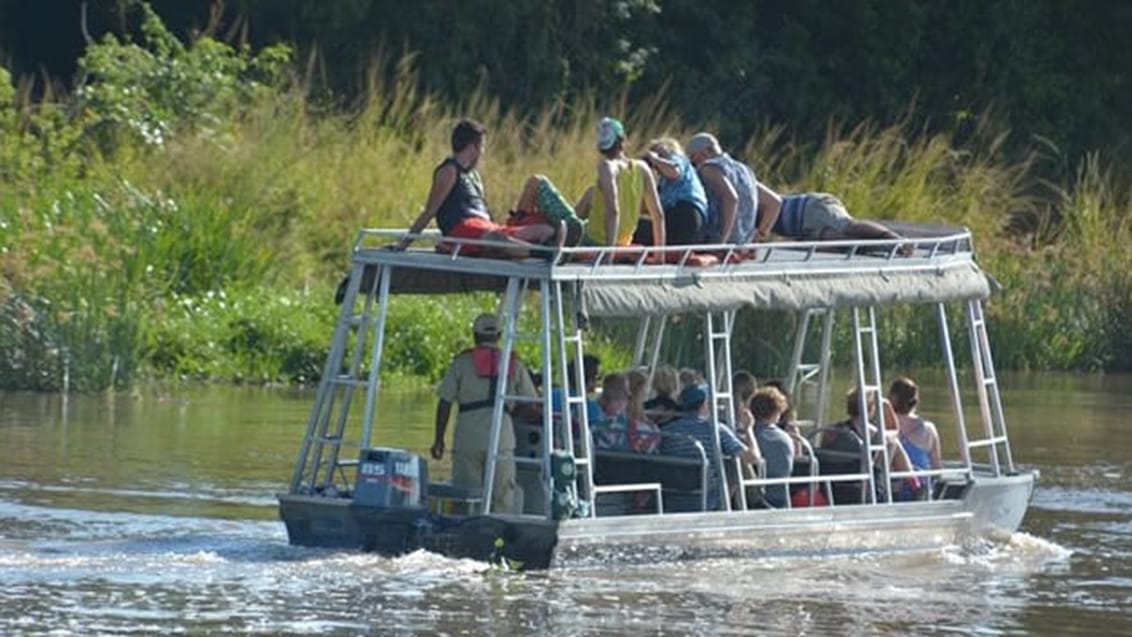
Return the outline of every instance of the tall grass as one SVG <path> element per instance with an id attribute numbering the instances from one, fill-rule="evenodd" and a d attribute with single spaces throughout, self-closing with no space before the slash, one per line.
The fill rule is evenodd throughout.
<path id="1" fill-rule="evenodd" d="M 388 74 L 375 64 L 366 97 L 352 109 L 325 109 L 298 83 L 255 94 L 223 113 L 222 125 L 171 130 L 159 145 L 119 136 L 114 147 L 82 145 L 84 121 L 59 119 L 62 109 L 0 91 L 0 156 L 25 169 L 0 173 L 0 386 L 58 390 L 66 377 L 72 388 L 98 390 L 156 376 L 263 382 L 307 382 L 316 375 L 336 311 L 330 301 L 332 288 L 345 269 L 352 238 L 360 227 L 405 226 L 419 213 L 435 167 L 447 153 L 450 127 L 459 116 L 477 117 L 491 130 L 482 167 L 490 203 L 498 216 L 512 206 L 526 174 L 547 173 L 568 197 L 577 197 L 594 179 L 593 127 L 602 114 L 624 119 L 634 151 L 659 134 L 685 139 L 699 128 L 671 114 L 663 94 L 631 104 L 627 99 L 553 104 L 535 116 L 519 116 L 481 89 L 456 106 L 419 91 L 410 57 Z M 856 216 L 965 226 L 974 230 L 981 263 L 1004 287 L 989 305 L 997 360 L 1003 368 L 1132 369 L 1132 340 L 1126 327 L 1132 316 L 1132 188 L 1117 181 L 1099 156 L 1088 157 L 1071 183 L 1039 184 L 1032 159 L 1008 161 L 1000 154 L 1006 129 L 989 125 L 962 140 L 918 128 L 911 117 L 891 125 L 833 123 L 819 147 L 798 146 L 781 128 L 769 128 L 732 150 L 755 165 L 761 178 L 780 192 L 827 191 L 840 195 Z M 491 301 L 475 296 L 453 303 L 422 300 L 394 313 L 388 359 L 392 375 L 435 380 L 451 353 L 467 345 L 466 321 Z M 920 308 L 885 309 L 885 357 L 910 366 L 936 358 L 923 344 L 934 341 L 934 316 Z M 783 367 L 791 321 L 769 315 L 743 319 L 738 360 L 766 375 Z M 624 350 L 604 339 L 599 347 L 608 368 L 626 363 Z M 72 154 L 41 154 L 56 135 L 79 141 Z M 32 120 L 32 112 L 52 113 L 51 128 Z M 1019 226 L 1019 218 L 1041 221 Z"/>

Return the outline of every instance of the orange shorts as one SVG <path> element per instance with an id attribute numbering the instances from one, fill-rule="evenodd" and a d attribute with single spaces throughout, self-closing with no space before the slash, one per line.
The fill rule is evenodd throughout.
<path id="1" fill-rule="evenodd" d="M 490 220 L 479 217 L 467 217 L 451 228 L 447 236 L 460 239 L 482 240 L 487 233 L 496 232 L 507 237 L 515 237 L 520 228 L 519 226 L 505 226 L 497 224 Z M 461 248 L 461 252 L 467 254 L 476 254 L 493 249 L 487 246 L 478 246 L 466 245 Z M 449 248 L 454 247 L 449 244 Z"/>

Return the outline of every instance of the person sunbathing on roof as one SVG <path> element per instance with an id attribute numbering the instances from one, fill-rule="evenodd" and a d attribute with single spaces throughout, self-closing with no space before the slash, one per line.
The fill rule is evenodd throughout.
<path id="1" fill-rule="evenodd" d="M 602 156 L 598 163 L 596 184 L 587 189 L 576 206 L 577 215 L 588 220 L 588 230 L 582 245 L 599 246 L 630 246 L 642 207 L 648 214 L 652 223 L 652 246 L 666 246 L 664 214 L 657 194 L 656 183 L 649 165 L 642 160 L 629 157 L 624 151 L 626 138 L 623 125 L 617 119 L 606 117 L 599 122 L 597 133 L 597 148 Z"/>
<path id="2" fill-rule="evenodd" d="M 868 239 L 895 240 L 903 238 L 900 234 L 876 222 L 856 219 L 851 216 L 843 202 L 836 196 L 826 193 L 813 192 L 783 195 L 776 219 L 771 230 L 774 234 L 791 239 L 805 241 Z M 901 247 L 901 254 L 906 253 L 908 249 Z"/>
<path id="3" fill-rule="evenodd" d="M 425 208 L 409 228 L 408 234 L 394 248 L 400 250 L 406 249 L 435 216 L 442 235 L 449 237 L 500 242 L 507 246 L 496 250 L 480 246 L 464 246 L 461 252 L 467 255 L 493 256 L 498 255 L 519 258 L 530 256 L 534 244 L 545 244 L 555 239 L 560 243 L 565 237 L 564 223 L 557 227 L 546 222 L 501 225 L 493 221 L 486 203 L 482 179 L 476 167 L 485 149 L 487 129 L 480 123 L 470 119 L 462 119 L 453 128 L 451 136 L 452 155 L 444 160 L 434 171 L 432 183 Z"/>

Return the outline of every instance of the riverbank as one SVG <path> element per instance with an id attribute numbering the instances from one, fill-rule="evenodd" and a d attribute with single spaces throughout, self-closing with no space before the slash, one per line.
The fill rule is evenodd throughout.
<path id="1" fill-rule="evenodd" d="M 633 149 L 662 134 L 684 139 L 708 123 L 686 123 L 668 114 L 660 97 L 636 105 L 558 104 L 535 117 L 521 118 L 481 91 L 455 106 L 418 92 L 410 61 L 388 82 L 373 80 L 368 98 L 353 108 L 330 109 L 317 102 L 291 74 L 287 50 L 237 51 L 207 38 L 186 49 L 155 22 L 145 47 L 108 42 L 90 46 L 83 67 L 92 79 L 73 95 L 52 95 L 33 103 L 0 73 L 0 388 L 92 391 L 129 387 L 147 378 L 186 378 L 224 382 L 308 382 L 319 373 L 336 313 L 331 292 L 346 268 L 353 235 L 362 227 L 405 227 L 423 204 L 434 165 L 448 153 L 448 129 L 458 115 L 474 115 L 490 127 L 490 146 L 482 166 L 490 202 L 498 214 L 512 205 L 525 174 L 548 173 L 569 198 L 579 195 L 593 178 L 592 124 L 606 111 L 624 117 Z M 1132 370 L 1132 220 L 1132 187 L 1113 178 L 1101 156 L 1087 159 L 1070 183 L 1044 183 L 1037 168 L 1058 155 L 1044 147 L 1024 161 L 1006 161 L 1000 153 L 1006 128 L 990 124 L 962 135 L 924 134 L 912 116 L 897 124 L 834 124 L 821 147 L 802 147 L 772 127 L 732 150 L 780 192 L 825 190 L 839 194 L 858 217 L 963 225 L 973 229 L 981 263 L 1003 286 L 987 306 L 999 369 Z M 467 345 L 466 323 L 490 298 L 423 299 L 393 320 L 392 373 L 427 380 L 438 378 L 451 354 Z M 935 325 L 914 308 L 884 314 L 902 325 L 882 344 L 886 358 L 913 366 L 937 358 L 920 345 Z M 773 368 L 786 326 L 772 317 L 753 317 L 745 358 Z M 597 349 L 612 363 L 624 358 L 624 352 L 607 345 Z"/>

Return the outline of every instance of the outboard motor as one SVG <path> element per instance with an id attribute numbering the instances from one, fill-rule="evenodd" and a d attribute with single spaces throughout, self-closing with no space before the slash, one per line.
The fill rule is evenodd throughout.
<path id="1" fill-rule="evenodd" d="M 427 508 L 427 465 L 421 457 L 409 451 L 391 448 L 362 449 L 359 459 L 354 496 L 354 505 L 383 508 L 401 508 L 422 509 Z"/>
<path id="2" fill-rule="evenodd" d="M 428 509 L 427 502 L 427 463 L 419 456 L 406 450 L 390 448 L 362 449 L 359 460 L 352 507 L 362 540 L 363 549 L 391 555 L 396 555 L 414 550 L 418 545 L 418 533 L 427 522 Z"/>

